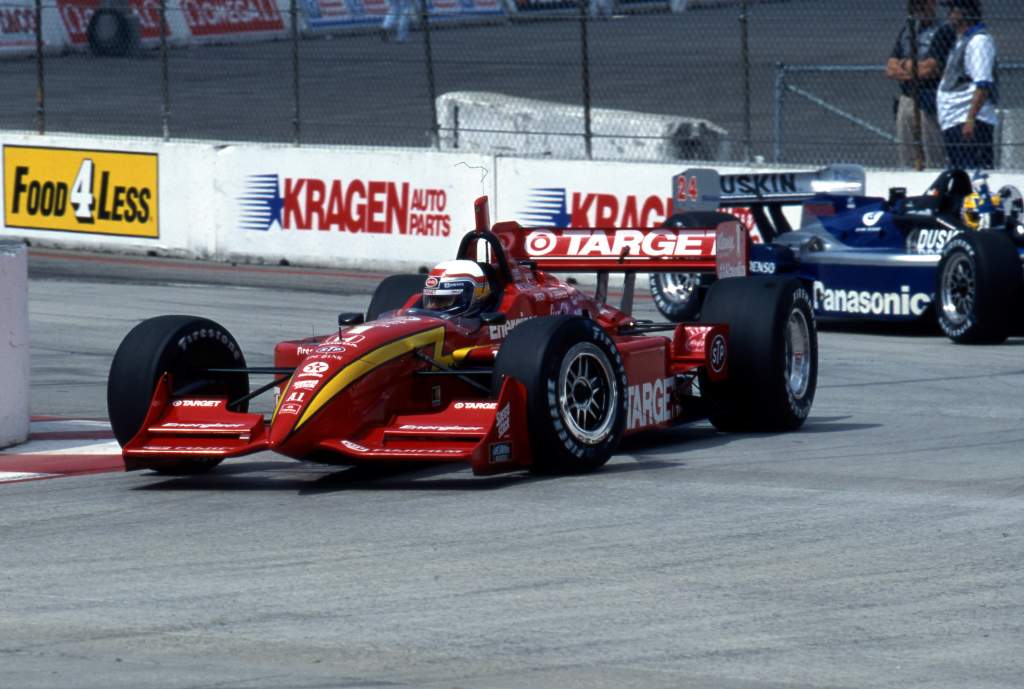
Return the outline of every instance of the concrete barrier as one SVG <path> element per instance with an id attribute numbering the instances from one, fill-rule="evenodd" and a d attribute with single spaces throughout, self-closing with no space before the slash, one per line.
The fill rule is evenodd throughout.
<path id="1" fill-rule="evenodd" d="M 27 294 L 27 252 L 25 244 L 20 240 L 0 239 L 0 379 L 3 383 L 3 389 L 0 393 L 0 448 L 24 442 L 28 438 L 29 426 L 29 385 L 30 369 Z"/>
<path id="2" fill-rule="evenodd" d="M 695 162 L 633 162 L 522 158 L 473 153 L 462 148 L 441 152 L 423 149 L 330 147 L 183 142 L 76 135 L 37 135 L 0 131 L 4 191 L 0 196 L 0 233 L 25 239 L 36 246 L 233 261 L 408 272 L 452 257 L 464 232 L 473 227 L 473 198 L 488 194 L 494 220 L 516 220 L 525 225 L 569 227 L 655 227 L 671 213 L 672 177 Z M 885 197 L 892 186 L 905 186 L 910 194 L 923 193 L 940 171 L 920 172 L 868 171 L 867 194 Z M 995 172 L 989 181 L 992 189 L 1010 184 L 1024 189 L 1024 173 Z M 773 172 L 772 168 L 696 163 L 715 166 L 721 173 Z M 794 223 L 801 209 L 792 208 Z"/>
<path id="3" fill-rule="evenodd" d="M 447 92 L 437 98 L 441 150 L 464 151 L 482 154 L 540 156 L 556 159 L 586 159 L 585 141 L 579 134 L 584 131 L 584 109 L 580 106 L 486 92 Z M 729 157 L 728 132 L 710 121 L 698 118 L 597 108 L 591 110 L 592 154 L 594 159 L 663 162 L 683 160 L 723 160 Z"/>

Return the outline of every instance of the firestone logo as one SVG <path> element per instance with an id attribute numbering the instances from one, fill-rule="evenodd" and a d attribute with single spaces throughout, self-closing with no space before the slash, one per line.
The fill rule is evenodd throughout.
<path id="1" fill-rule="evenodd" d="M 240 229 L 265 232 L 276 226 L 280 230 L 319 231 L 447 237 L 451 234 L 452 224 L 446 191 L 442 188 L 413 187 L 409 182 L 357 179 L 281 178 L 276 174 L 258 174 L 247 177 L 244 193 L 238 199 L 240 210 Z"/>
<path id="2" fill-rule="evenodd" d="M 521 223 L 530 226 L 548 226 L 562 228 L 650 228 L 660 226 L 672 211 L 672 197 L 625 195 L 569 191 L 563 187 L 530 188 L 526 208 L 518 213 Z"/>

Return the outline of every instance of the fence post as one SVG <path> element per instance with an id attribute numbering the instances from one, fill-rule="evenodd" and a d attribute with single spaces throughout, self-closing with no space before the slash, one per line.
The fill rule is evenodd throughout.
<path id="1" fill-rule="evenodd" d="M 291 26 L 292 52 L 293 110 L 293 144 L 297 146 L 301 145 L 301 126 L 300 91 L 299 43 L 298 12 L 297 0 L 290 0 L 290 7 L 289 7 Z"/>
<path id="2" fill-rule="evenodd" d="M 751 110 L 750 65 L 748 34 L 748 0 L 741 0 L 740 7 L 741 53 L 741 57 L 743 68 L 743 101 L 744 123 L 744 161 L 748 163 L 752 160 L 752 133 Z"/>
<path id="3" fill-rule="evenodd" d="M 580 24 L 581 45 L 582 81 L 584 120 L 584 132 L 585 154 L 587 159 L 592 159 L 592 134 L 591 111 L 591 97 L 589 71 L 589 56 L 587 14 L 587 0 L 578 0 Z"/>
<path id="4" fill-rule="evenodd" d="M 170 95 L 169 84 L 169 60 L 167 46 L 167 31 L 166 0 L 160 0 L 159 14 L 160 28 L 160 50 L 161 72 L 161 117 L 162 135 L 164 142 L 169 140 Z"/>
<path id="5" fill-rule="evenodd" d="M 35 0 L 35 31 L 36 53 L 37 89 L 36 100 L 36 120 L 37 134 L 45 134 L 45 98 L 42 30 L 42 0 Z"/>
<path id="6" fill-rule="evenodd" d="M 920 171 L 925 168 L 925 157 L 923 145 L 922 124 L 919 97 L 920 86 L 917 73 L 918 67 L 917 24 L 912 14 L 908 14 L 907 21 L 911 66 L 911 95 L 913 102 L 912 136 L 914 149 L 915 165 L 915 170 Z"/>
<path id="7" fill-rule="evenodd" d="M 780 62 L 775 64 L 775 73 L 773 99 L 773 153 L 772 157 L 773 163 L 780 163 L 782 154 L 782 111 L 784 91 L 785 69 L 785 64 Z"/>
<path id="8" fill-rule="evenodd" d="M 431 114 L 431 135 L 433 147 L 440 151 L 439 125 L 436 100 L 437 96 L 433 59 L 429 14 L 427 6 L 428 0 L 418 0 L 420 11 L 420 20 L 424 37 L 425 63 L 427 74 L 427 83 Z"/>

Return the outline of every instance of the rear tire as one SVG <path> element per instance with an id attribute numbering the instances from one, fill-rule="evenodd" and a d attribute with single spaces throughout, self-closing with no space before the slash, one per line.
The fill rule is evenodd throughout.
<path id="1" fill-rule="evenodd" d="M 657 309 L 667 319 L 672 322 L 691 322 L 696 320 L 709 283 L 715 276 L 705 276 L 699 273 L 650 273 L 649 280 L 651 295 Z M 671 216 L 662 223 L 662 228 L 713 228 L 724 222 L 736 220 L 735 216 L 713 211 L 693 211 Z"/>
<path id="2" fill-rule="evenodd" d="M 376 320 L 381 314 L 402 308 L 413 295 L 422 293 L 427 274 L 399 274 L 387 277 L 376 288 L 367 311 L 367 321 Z"/>
<path id="3" fill-rule="evenodd" d="M 86 32 L 90 49 L 94 55 L 110 57 L 121 57 L 131 54 L 136 48 L 139 41 L 139 32 L 137 22 L 132 15 L 112 8 L 99 8 L 93 14 L 88 23 Z"/>
<path id="4" fill-rule="evenodd" d="M 122 341 L 114 357 L 108 377 L 107 404 L 111 426 L 116 439 L 123 446 L 137 434 L 144 423 L 155 388 L 161 376 L 166 372 L 171 374 L 174 395 L 227 397 L 229 401 L 243 396 L 249 392 L 248 374 L 210 374 L 200 371 L 206 368 L 244 368 L 246 364 L 240 347 L 235 339 L 225 328 L 208 319 L 178 315 L 169 315 L 148 319 L 135 326 Z M 148 467 L 160 473 L 179 474 L 203 473 L 220 463 L 219 457 L 157 461 Z M 242 412 L 246 412 L 249 406 L 245 403 L 236 408 Z"/>
<path id="5" fill-rule="evenodd" d="M 729 326 L 728 379 L 717 384 L 704 379 L 702 389 L 709 403 L 709 419 L 716 428 L 723 431 L 750 431 L 777 432 L 795 430 L 803 424 L 809 413 L 815 396 L 818 362 L 817 337 L 811 295 L 797 279 L 774 276 L 753 276 L 719 280 L 710 289 L 704 304 L 701 321 L 710 324 L 725 324 Z"/>
<path id="6" fill-rule="evenodd" d="M 934 306 L 940 328 L 954 343 L 993 344 L 1002 342 L 1010 335 L 1024 305 L 1024 274 L 1017 248 L 1007 234 L 993 231 L 961 232 L 947 243 L 937 269 Z"/>
<path id="7" fill-rule="evenodd" d="M 505 339 L 495 363 L 492 386 L 497 393 L 506 375 L 515 378 L 526 387 L 528 427 L 533 457 L 532 472 L 548 474 L 574 474 L 592 471 L 605 464 L 620 442 L 626 423 L 626 401 L 628 386 L 622 358 L 610 337 L 594 321 L 576 316 L 553 316 L 532 319 L 517 326 Z"/>

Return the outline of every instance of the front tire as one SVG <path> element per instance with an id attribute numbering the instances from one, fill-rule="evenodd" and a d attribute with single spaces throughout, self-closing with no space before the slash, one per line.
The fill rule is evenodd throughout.
<path id="1" fill-rule="evenodd" d="M 174 395 L 225 397 L 230 401 L 246 395 L 250 389 L 247 373 L 228 374 L 204 372 L 208 368 L 246 368 L 245 359 L 235 338 L 222 326 L 208 319 L 178 315 L 169 315 L 148 319 L 135 326 L 122 341 L 114 357 L 108 377 L 107 402 L 109 417 L 114 436 L 123 447 L 141 430 L 158 381 L 165 372 L 171 374 Z M 219 458 L 175 459 L 165 461 L 157 460 L 146 466 L 160 473 L 176 475 L 206 472 L 221 462 Z M 240 412 L 248 411 L 247 402 L 235 407 Z"/>
<path id="2" fill-rule="evenodd" d="M 718 430 L 778 432 L 795 430 L 803 424 L 811 409 L 816 389 L 818 362 L 817 335 L 810 293 L 797 279 L 772 276 L 752 276 L 719 280 L 710 288 L 700 320 L 709 324 L 729 325 L 728 380 L 716 383 L 704 380 L 703 391 L 709 402 L 709 419 Z"/>
<path id="3" fill-rule="evenodd" d="M 936 275 L 935 310 L 940 328 L 954 343 L 993 344 L 1003 342 L 1010 334 L 1024 304 L 1024 276 L 1018 251 L 1010 237 L 1002 233 L 990 231 L 960 233 L 946 244 Z"/>
<path id="4" fill-rule="evenodd" d="M 526 387 L 528 425 L 533 459 L 532 472 L 548 474 L 572 474 L 592 471 L 605 464 L 617 447 L 625 430 L 627 383 L 623 361 L 612 339 L 592 320 L 574 316 L 537 317 L 519 325 L 505 338 L 495 363 L 493 386 L 497 392 L 506 376 L 514 377 Z"/>

